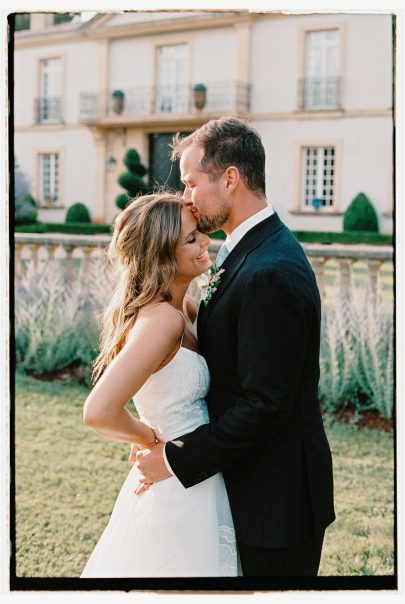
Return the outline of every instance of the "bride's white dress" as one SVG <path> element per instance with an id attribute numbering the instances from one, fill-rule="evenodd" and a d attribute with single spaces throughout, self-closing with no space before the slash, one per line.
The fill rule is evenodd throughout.
<path id="1" fill-rule="evenodd" d="M 237 549 L 232 519 L 222 474 L 218 474 L 192 487 L 186 489 L 175 476 L 154 484 L 144 494 L 137 496 L 134 492 L 139 484 L 138 469 L 134 465 L 126 479 L 118 496 L 109 522 L 87 563 L 81 577 L 202 577 L 237 576 L 238 572 Z M 153 428 L 158 438 L 166 441 L 191 431 L 209 420 L 204 398 L 209 388 L 209 372 L 205 360 L 201 355 L 181 346 L 171 361 L 151 376 L 133 399 L 141 419 Z"/>

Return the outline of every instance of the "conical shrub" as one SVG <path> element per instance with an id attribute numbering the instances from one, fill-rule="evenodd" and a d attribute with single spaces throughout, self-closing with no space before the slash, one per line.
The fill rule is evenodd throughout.
<path id="1" fill-rule="evenodd" d="M 118 195 L 115 201 L 116 205 L 121 209 L 124 209 L 127 205 L 131 197 L 147 193 L 148 189 L 148 185 L 144 182 L 143 177 L 148 171 L 146 167 L 141 162 L 139 154 L 135 149 L 128 149 L 123 158 L 123 162 L 128 171 L 119 175 L 117 180 L 120 186 L 124 188 L 128 193 Z"/>
<path id="2" fill-rule="evenodd" d="M 373 205 L 365 194 L 361 192 L 353 199 L 345 213 L 343 223 L 343 227 L 344 231 L 361 231 L 378 232 L 379 230 L 377 213 L 376 212 Z"/>

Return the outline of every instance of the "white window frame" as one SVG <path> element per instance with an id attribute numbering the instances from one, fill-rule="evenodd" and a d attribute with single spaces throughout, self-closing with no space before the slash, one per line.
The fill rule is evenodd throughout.
<path id="1" fill-rule="evenodd" d="M 63 75 L 63 57 L 59 56 L 49 56 L 45 57 L 40 57 L 39 64 L 39 116 L 38 123 L 56 123 L 61 121 L 62 115 Z M 45 108 L 47 103 L 51 104 L 49 110 L 45 113 Z M 56 67 L 51 68 L 53 62 Z"/>
<path id="2" fill-rule="evenodd" d="M 303 139 L 295 143 L 295 169 L 294 202 L 289 211 L 293 214 L 310 214 L 319 216 L 326 215 L 337 215 L 341 214 L 340 206 L 341 166 L 342 139 Z M 330 148 L 334 148 L 334 172 L 333 193 L 330 198 L 332 202 L 331 205 L 323 205 L 317 209 L 311 203 L 307 204 L 305 198 L 306 172 L 303 168 L 305 149 L 310 148 Z M 322 198 L 322 188 L 323 184 L 321 176 L 318 172 L 316 175 L 316 194 Z"/>
<path id="3" fill-rule="evenodd" d="M 305 62 L 304 93 L 303 108 L 307 110 L 332 109 L 337 109 L 339 106 L 339 89 L 340 53 L 341 55 L 339 29 L 323 29 L 325 30 L 307 31 L 305 37 Z M 334 44 L 328 45 L 328 36 L 333 33 L 334 35 Z M 330 59 L 328 55 L 332 54 L 331 50 L 335 56 Z"/>
<path id="4" fill-rule="evenodd" d="M 59 151 L 47 151 L 38 153 L 38 187 L 39 197 L 41 205 L 50 206 L 56 206 L 60 205 L 60 161 L 61 157 Z M 45 180 L 44 176 L 45 162 L 49 160 L 49 183 L 45 184 Z"/>
<path id="5" fill-rule="evenodd" d="M 298 46 L 299 53 L 298 62 L 300 66 L 299 71 L 300 89 L 296 99 L 299 100 L 298 110 L 308 113 L 319 111 L 340 111 L 344 106 L 344 95 L 343 76 L 345 72 L 347 25 L 346 19 L 342 18 L 336 20 L 307 23 L 299 28 L 299 36 L 300 42 Z M 332 31 L 330 30 L 338 31 L 338 65 L 337 72 L 335 77 L 338 78 L 338 89 L 336 103 L 311 103 L 311 98 L 308 99 L 308 93 L 306 87 L 311 85 L 305 79 L 310 77 L 307 67 L 307 35 L 312 33 Z M 333 82 L 331 82 L 327 85 L 333 95 Z"/>
<path id="6" fill-rule="evenodd" d="M 164 43 L 156 45 L 156 94 L 155 98 L 156 104 L 156 113 L 187 113 L 189 109 L 189 94 L 190 44 L 184 40 L 178 42 Z M 176 56 L 170 57 L 170 51 L 180 47 L 184 47 L 185 52 L 176 66 Z M 167 57 L 162 56 L 165 51 L 169 54 Z M 180 65 L 180 61 L 184 61 L 184 66 Z"/>

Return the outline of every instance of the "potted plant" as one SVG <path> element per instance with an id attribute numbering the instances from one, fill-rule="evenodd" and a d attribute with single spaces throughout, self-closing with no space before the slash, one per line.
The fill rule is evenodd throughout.
<path id="1" fill-rule="evenodd" d="M 207 89 L 205 85 L 203 84 L 195 84 L 193 88 L 193 92 L 194 106 L 196 109 L 200 110 L 204 108 L 206 101 L 206 97 Z"/>
<path id="2" fill-rule="evenodd" d="M 112 108 L 113 112 L 119 115 L 121 114 L 124 108 L 124 104 L 125 96 L 124 92 L 120 90 L 114 90 L 112 94 Z"/>

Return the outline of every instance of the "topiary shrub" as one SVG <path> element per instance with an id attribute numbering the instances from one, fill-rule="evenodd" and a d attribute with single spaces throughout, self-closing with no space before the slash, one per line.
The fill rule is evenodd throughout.
<path id="1" fill-rule="evenodd" d="M 378 232 L 379 230 L 377 214 L 372 204 L 368 198 L 364 193 L 359 193 L 353 200 L 347 209 L 344 216 L 343 225 L 344 231 L 361 231 Z"/>
<path id="2" fill-rule="evenodd" d="M 36 203 L 34 199 L 30 194 L 29 182 L 25 175 L 19 168 L 17 162 L 15 162 L 14 169 L 14 199 L 15 221 L 15 225 L 25 225 L 37 223 L 37 214 Z"/>
<path id="3" fill-rule="evenodd" d="M 72 222 L 91 223 L 91 219 L 89 211 L 86 205 L 80 202 L 77 202 L 70 206 L 66 214 L 65 223 Z"/>
<path id="4" fill-rule="evenodd" d="M 119 175 L 117 181 L 128 193 L 118 195 L 115 201 L 118 208 L 123 209 L 126 207 L 131 197 L 134 197 L 140 194 L 144 194 L 148 192 L 148 185 L 144 182 L 143 178 L 146 174 L 148 170 L 141 162 L 139 154 L 135 149 L 130 149 L 125 153 L 123 161 L 128 171 Z"/>

